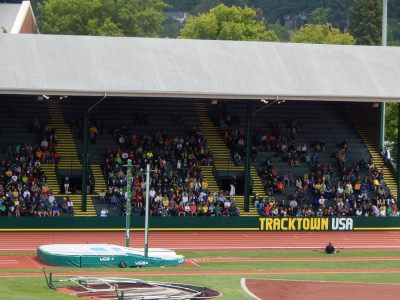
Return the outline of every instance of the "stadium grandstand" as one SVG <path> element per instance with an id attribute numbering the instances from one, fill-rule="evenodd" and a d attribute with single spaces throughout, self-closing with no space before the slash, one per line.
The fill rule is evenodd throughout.
<path id="1" fill-rule="evenodd" d="M 0 38 L 2 65 L 0 76 L 1 118 L 1 171 L 4 215 L 15 216 L 16 202 L 27 204 L 23 215 L 38 215 L 41 211 L 40 202 L 46 203 L 46 214 L 55 214 L 52 206 L 58 206 L 62 216 L 99 216 L 104 209 L 109 217 L 126 215 L 126 160 L 133 159 L 132 214 L 143 215 L 144 170 L 147 163 L 152 165 L 152 216 L 280 216 L 397 216 L 397 174 L 391 164 L 385 163 L 379 149 L 382 121 L 380 103 L 400 101 L 398 50 L 394 47 L 380 47 L 217 41 L 75 36 L 1 34 Z M 38 186 L 36 200 L 27 203 L 23 192 L 36 194 L 31 185 Z M 73 209 L 68 209 L 69 199 L 73 204 Z"/>

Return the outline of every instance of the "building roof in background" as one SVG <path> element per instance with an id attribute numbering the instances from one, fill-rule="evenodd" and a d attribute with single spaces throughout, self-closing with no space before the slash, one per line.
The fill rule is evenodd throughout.
<path id="1" fill-rule="evenodd" d="M 7 3 L 0 3 L 0 26 L 1 32 L 5 29 L 7 33 L 15 34 L 24 33 L 38 33 L 35 17 L 33 13 L 32 7 L 29 0 L 26 0 L 19 4 Z"/>
<path id="2" fill-rule="evenodd" d="M 4 29 L 8 32 L 6 33 L 11 33 L 12 30 L 20 9 L 21 8 L 21 4 L 6 3 L 0 3 L 0 27 L 4 27 Z"/>
<path id="3" fill-rule="evenodd" d="M 188 98 L 245 99 L 284 99 L 364 101 L 400 101 L 400 47 L 351 46 L 256 42 L 138 38 L 48 35 L 18 35 L 0 34 L 0 94 L 11 94 L 82 95 L 93 96 L 105 95 L 117 96 L 179 97 Z"/>

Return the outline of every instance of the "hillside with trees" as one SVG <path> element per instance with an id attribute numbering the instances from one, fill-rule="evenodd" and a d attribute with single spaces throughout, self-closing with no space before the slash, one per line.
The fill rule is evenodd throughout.
<path id="1" fill-rule="evenodd" d="M 207 13 L 213 8 L 220 4 L 224 4 L 229 7 L 233 5 L 244 8 L 246 6 L 254 9 L 257 13 L 257 17 L 264 22 L 268 29 L 273 29 L 281 42 L 291 40 L 287 35 L 286 29 L 290 32 L 294 32 L 302 26 L 306 24 L 323 25 L 327 23 L 331 24 L 332 28 L 337 28 L 343 33 L 349 32 L 350 16 L 350 8 L 358 1 L 350 0 L 224 0 L 163 0 L 170 6 L 164 9 L 165 12 L 185 12 L 189 13 L 193 16 L 197 16 L 202 13 Z M 388 45 L 400 45 L 400 0 L 388 0 Z M 375 1 L 363 0 L 360 2 L 371 2 L 376 5 Z M 356 42 L 359 43 L 366 44 L 363 42 Z M 382 1 L 376 0 L 380 3 Z"/>
<path id="2" fill-rule="evenodd" d="M 248 7 L 257 12 L 253 19 L 258 23 L 262 22 L 268 31 L 272 29 L 280 42 L 288 42 L 292 40 L 292 33 L 298 34 L 301 27 L 306 24 L 321 25 L 330 24 L 332 29 L 338 29 L 342 33 L 350 33 L 356 40 L 356 44 L 380 44 L 379 33 L 380 28 L 381 0 L 153 0 L 120 0 L 116 1 L 104 0 L 81 1 L 71 0 L 30 0 L 38 21 L 39 27 L 42 33 L 105 35 L 146 36 L 176 38 L 180 35 L 180 29 L 185 28 L 186 21 L 190 16 L 195 17 L 205 13 L 221 4 L 230 7 L 234 6 L 242 8 Z M 388 45 L 400 45 L 400 0 L 388 0 Z M 354 24 L 360 25 L 360 14 L 364 14 L 364 18 L 370 19 L 371 15 L 362 13 L 359 9 L 363 3 L 369 6 L 375 6 L 376 24 L 370 27 L 362 33 L 363 28 L 354 28 Z M 351 16 L 351 9 L 355 4 L 359 6 L 352 11 L 360 11 L 359 16 Z M 2 0 L 8 3 L 19 3 L 23 0 Z M 372 37 L 367 37 L 365 32 L 373 32 Z M 77 2 L 83 8 L 76 11 Z M 179 18 L 175 17 L 179 13 L 183 15 Z M 132 9 L 140 6 L 140 10 Z M 50 7 L 54 7 L 54 13 Z M 162 11 L 164 16 L 160 15 Z M 141 22 L 144 26 L 140 26 Z"/>

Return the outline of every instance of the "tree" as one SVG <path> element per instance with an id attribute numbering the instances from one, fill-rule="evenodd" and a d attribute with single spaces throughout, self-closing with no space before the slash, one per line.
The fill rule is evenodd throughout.
<path id="1" fill-rule="evenodd" d="M 397 138 L 398 132 L 398 103 L 390 102 L 391 103 L 386 103 L 385 108 L 385 140 L 390 143 L 389 144 L 391 148 L 391 156 L 393 160 L 397 163 L 397 156 L 398 142 Z"/>
<path id="2" fill-rule="evenodd" d="M 273 30 L 275 33 L 279 41 L 284 42 L 289 42 L 291 37 L 289 30 L 284 26 L 279 25 L 281 24 L 276 23 L 274 24 L 268 24 L 268 29 Z"/>
<path id="3" fill-rule="evenodd" d="M 165 11 L 176 12 L 187 12 L 192 11 L 193 8 L 197 5 L 199 1 L 197 0 L 165 0 L 163 1 L 169 5 L 170 6 L 163 10 Z"/>
<path id="4" fill-rule="evenodd" d="M 380 0 L 355 0 L 354 5 L 350 9 L 350 18 L 348 30 L 350 34 L 354 36 L 358 45 L 381 45 L 382 17 L 382 6 Z"/>
<path id="5" fill-rule="evenodd" d="M 297 33 L 292 34 L 291 42 L 298 43 L 303 43 L 326 44 L 330 44 L 355 45 L 355 38 L 348 33 L 341 33 L 339 29 L 333 27 L 329 22 L 324 25 L 319 25 L 307 24 L 301 28 Z"/>
<path id="6" fill-rule="evenodd" d="M 169 17 L 163 23 L 163 29 L 161 33 L 161 37 L 166 38 L 176 38 L 179 34 L 180 33 L 179 26 L 173 19 Z"/>
<path id="7" fill-rule="evenodd" d="M 242 8 L 234 6 L 229 7 L 222 4 L 212 9 L 207 13 L 203 13 L 196 17 L 190 17 L 187 21 L 185 27 L 181 31 L 179 38 L 190 39 L 223 40 L 273 41 L 278 41 L 277 37 L 274 31 L 270 30 L 268 31 L 263 23 L 264 22 L 255 22 L 256 11 L 248 7 Z"/>
<path id="8" fill-rule="evenodd" d="M 328 0 L 326 3 L 326 7 L 330 8 L 330 12 L 328 16 L 328 22 L 332 24 L 333 26 L 334 27 L 340 29 L 342 33 L 348 25 L 349 13 L 349 9 L 352 4 L 353 4 L 353 0 Z"/>
<path id="9" fill-rule="evenodd" d="M 38 5 L 39 14 L 38 18 L 42 33 L 80 35 L 134 36 L 158 37 L 162 29 L 162 23 L 166 18 L 162 13 L 162 8 L 166 7 L 166 4 L 160 0 L 47 0 Z"/>
<path id="10" fill-rule="evenodd" d="M 248 4 L 248 0 L 200 0 L 198 4 L 193 8 L 192 12 L 194 16 L 196 16 L 202 13 L 210 12 L 209 11 L 209 10 L 221 4 L 223 4 L 226 6 L 230 7 L 234 5 L 240 7 L 244 8 L 245 6 L 249 6 Z"/>
<path id="11" fill-rule="evenodd" d="M 202 14 L 200 13 L 205 13 L 211 11 L 209 10 L 221 4 L 221 1 L 219 0 L 202 0 L 193 8 L 192 13 L 195 16 Z"/>
<path id="12" fill-rule="evenodd" d="M 311 24 L 317 25 L 321 25 L 325 24 L 329 22 L 328 18 L 331 11 L 331 9 L 329 8 L 324 8 L 320 7 L 311 12 L 308 18 L 308 23 Z"/>

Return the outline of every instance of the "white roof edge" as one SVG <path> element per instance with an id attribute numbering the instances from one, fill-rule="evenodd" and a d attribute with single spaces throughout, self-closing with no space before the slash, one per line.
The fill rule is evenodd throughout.
<path id="1" fill-rule="evenodd" d="M 396 96 L 383 98 L 359 96 L 351 97 L 344 95 L 329 96 L 323 95 L 312 96 L 308 95 L 275 95 L 241 94 L 223 94 L 201 93 L 169 92 L 145 91 L 91 91 L 71 90 L 69 91 L 61 90 L 2 90 L 1 94 L 24 95 L 36 95 L 59 96 L 63 95 L 74 96 L 86 96 L 90 97 L 97 96 L 101 97 L 105 95 L 108 97 L 145 97 L 149 98 L 154 97 L 179 98 L 219 99 L 256 100 L 264 99 L 269 100 L 277 100 L 275 99 L 284 100 L 321 101 L 334 101 L 357 102 L 361 101 L 374 103 L 375 102 L 400 102 L 400 96 Z"/>
<path id="2" fill-rule="evenodd" d="M 25 1 L 22 1 L 19 11 L 13 26 L 10 33 L 13 34 L 19 34 L 21 30 L 23 23 L 26 17 L 26 16 L 31 9 L 32 12 L 32 9 L 30 1 Z"/>

